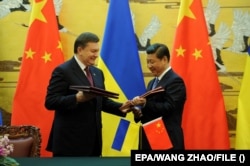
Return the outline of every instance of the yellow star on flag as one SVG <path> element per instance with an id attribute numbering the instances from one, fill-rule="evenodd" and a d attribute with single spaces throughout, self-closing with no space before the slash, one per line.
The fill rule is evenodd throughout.
<path id="1" fill-rule="evenodd" d="M 199 50 L 195 49 L 195 52 L 192 54 L 195 58 L 196 61 L 198 58 L 202 58 L 201 52 L 203 51 L 201 50 Z"/>
<path id="2" fill-rule="evenodd" d="M 180 10 L 177 22 L 177 25 L 179 25 L 179 24 L 184 17 L 184 16 L 189 17 L 193 19 L 195 19 L 195 17 L 193 13 L 190 9 L 190 6 L 193 2 L 193 0 L 184 0 L 186 1 L 181 1 L 181 3 L 183 3 L 184 8 L 185 6 L 184 10 Z"/>
<path id="3" fill-rule="evenodd" d="M 48 63 L 46 62 L 51 61 L 51 54 L 46 52 L 45 51 L 45 55 L 41 58 L 45 60 L 45 63 Z"/>
<path id="4" fill-rule="evenodd" d="M 61 50 L 62 52 L 62 44 L 59 40 L 58 43 L 58 44 L 57 48 Z"/>
<path id="5" fill-rule="evenodd" d="M 32 24 L 35 19 L 36 21 L 36 19 L 46 23 L 47 21 L 42 12 L 42 10 L 44 7 L 47 1 L 48 0 L 43 0 L 39 2 L 34 1 L 33 7 L 32 8 L 33 12 L 31 12 L 30 21 L 30 25 Z"/>
<path id="6" fill-rule="evenodd" d="M 161 123 L 158 122 L 156 125 L 156 129 L 155 132 L 159 134 L 162 133 L 163 129 Z"/>
<path id="7" fill-rule="evenodd" d="M 180 46 L 177 50 L 176 48 L 177 56 L 177 57 L 181 56 L 184 57 L 184 53 L 186 50 L 181 47 L 183 46 Z"/>
<path id="8" fill-rule="evenodd" d="M 161 126 L 162 125 L 158 122 L 156 125 L 157 128 L 160 128 Z"/>
<path id="9" fill-rule="evenodd" d="M 28 51 L 25 51 L 26 55 L 26 59 L 33 59 L 33 55 L 36 53 L 32 51 L 30 47 Z"/>

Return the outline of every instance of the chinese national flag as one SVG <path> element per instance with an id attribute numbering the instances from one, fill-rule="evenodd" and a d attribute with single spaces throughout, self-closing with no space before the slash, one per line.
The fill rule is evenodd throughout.
<path id="1" fill-rule="evenodd" d="M 53 2 L 53 0 L 34 0 L 32 5 L 32 9 L 26 43 L 24 50 L 20 72 L 16 90 L 14 97 L 12 115 L 11 121 L 11 125 L 32 125 L 36 126 L 40 128 L 42 138 L 41 151 L 41 157 L 50 157 L 51 153 L 45 151 L 45 149 L 50 131 L 53 116 L 53 112 L 46 110 L 45 106 L 44 106 L 47 87 L 52 71 L 55 67 L 64 61 L 60 39 L 58 30 Z"/>
<path id="2" fill-rule="evenodd" d="M 173 68 L 184 80 L 187 91 L 187 99 L 184 107 L 183 120 L 182 126 L 183 125 L 185 145 L 185 149 L 228 149 L 230 148 L 225 106 L 221 89 L 219 83 L 211 48 L 209 41 L 208 31 L 206 25 L 201 0 L 181 0 L 175 39 L 172 56 L 172 60 L 171 64 Z"/>
<path id="3" fill-rule="evenodd" d="M 145 132 L 147 138 L 152 150 L 164 150 L 172 148 L 172 144 L 167 131 L 165 127 L 164 123 L 162 119 L 162 117 L 161 117 L 144 124 L 143 123 L 143 128 Z"/>

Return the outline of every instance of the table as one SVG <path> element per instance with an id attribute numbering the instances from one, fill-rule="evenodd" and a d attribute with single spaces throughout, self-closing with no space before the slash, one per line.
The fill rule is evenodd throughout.
<path id="1" fill-rule="evenodd" d="M 130 166 L 130 157 L 85 157 L 62 157 L 46 158 L 43 157 L 39 158 L 15 158 L 15 159 L 20 165 L 21 166 Z"/>

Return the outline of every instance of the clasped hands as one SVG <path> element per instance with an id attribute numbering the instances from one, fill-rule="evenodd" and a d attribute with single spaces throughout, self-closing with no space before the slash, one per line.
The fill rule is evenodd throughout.
<path id="1" fill-rule="evenodd" d="M 133 106 L 143 106 L 146 102 L 146 98 L 140 97 L 141 96 L 137 96 L 135 97 L 130 101 Z"/>
<path id="2" fill-rule="evenodd" d="M 138 118 L 142 116 L 142 114 L 140 108 L 136 107 L 137 106 L 143 106 L 146 102 L 146 98 L 142 98 L 142 97 L 137 96 L 135 97 L 131 100 L 129 100 L 122 104 L 123 105 L 119 108 L 121 112 L 126 113 L 133 112 L 134 116 Z M 82 91 L 78 91 L 78 93 L 76 93 L 76 98 L 77 102 L 84 102 L 90 100 L 95 97 L 97 96 L 89 93 L 83 93 Z"/>
<path id="3" fill-rule="evenodd" d="M 134 116 L 138 118 L 142 116 L 142 113 L 140 108 L 136 106 L 144 106 L 146 102 L 146 98 L 142 98 L 142 97 L 137 96 L 135 97 L 131 100 L 129 100 L 124 103 L 123 104 L 120 108 L 120 110 L 124 113 L 126 113 L 133 112 Z"/>

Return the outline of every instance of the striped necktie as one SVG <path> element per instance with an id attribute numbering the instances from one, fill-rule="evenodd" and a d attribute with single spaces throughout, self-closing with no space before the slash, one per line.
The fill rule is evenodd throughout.
<path id="1" fill-rule="evenodd" d="M 86 73 L 86 75 L 92 87 L 94 84 L 93 83 L 93 79 L 91 74 L 89 70 L 89 67 L 87 67 L 84 69 Z"/>
<path id="2" fill-rule="evenodd" d="M 154 89 L 157 85 L 159 81 L 160 80 L 156 77 L 153 84 L 152 89 Z"/>

